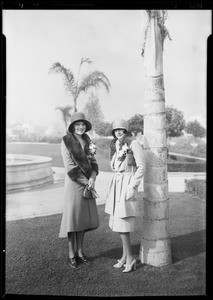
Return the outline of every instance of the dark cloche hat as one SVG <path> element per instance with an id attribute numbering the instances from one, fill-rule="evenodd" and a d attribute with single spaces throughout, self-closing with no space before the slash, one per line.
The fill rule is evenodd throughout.
<path id="1" fill-rule="evenodd" d="M 73 126 L 75 122 L 81 121 L 85 123 L 86 127 L 86 128 L 85 132 L 89 131 L 93 128 L 92 127 L 91 123 L 87 120 L 86 119 L 84 113 L 80 112 L 76 112 L 71 115 L 71 122 L 68 128 L 68 131 L 72 132 L 73 130 Z"/>

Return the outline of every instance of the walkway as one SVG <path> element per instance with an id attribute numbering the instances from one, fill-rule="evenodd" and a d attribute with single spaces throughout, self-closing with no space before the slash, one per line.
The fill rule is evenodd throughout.
<path id="1" fill-rule="evenodd" d="M 6 221 L 21 219 L 57 214 L 61 213 L 63 209 L 63 201 L 64 173 L 64 169 L 62 168 L 53 167 L 54 172 L 54 183 L 43 187 L 39 189 L 35 189 L 23 191 L 22 192 L 10 193 L 6 195 Z M 199 178 L 206 179 L 206 173 L 175 173 L 171 172 L 173 173 L 168 173 L 168 180 L 169 192 L 184 192 L 185 188 L 185 179 Z M 109 172 L 100 172 L 97 177 L 96 184 L 96 189 L 100 197 L 96 200 L 98 205 L 105 203 L 105 198 L 106 196 L 108 183 L 113 173 Z M 143 185 L 139 186 L 139 191 L 143 191 Z"/>

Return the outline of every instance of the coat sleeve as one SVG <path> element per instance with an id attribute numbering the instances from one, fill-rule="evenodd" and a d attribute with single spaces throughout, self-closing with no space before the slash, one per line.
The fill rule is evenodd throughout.
<path id="1" fill-rule="evenodd" d="M 136 171 L 132 177 L 130 183 L 131 186 L 134 187 L 134 188 L 139 186 L 145 171 L 145 160 L 144 151 L 141 146 L 137 140 L 133 140 L 133 141 L 130 146 L 130 147 L 133 153 L 134 159 L 135 157 L 136 167 L 137 167 Z"/>
<path id="2" fill-rule="evenodd" d="M 96 178 L 97 174 L 98 176 L 99 170 L 98 164 L 97 162 L 95 156 L 94 158 L 94 154 L 91 159 L 92 172 L 90 178 L 93 178 L 95 182 Z"/>
<path id="3" fill-rule="evenodd" d="M 65 169 L 68 176 L 69 176 L 71 180 L 75 181 L 83 185 L 87 185 L 88 184 L 88 180 L 84 174 L 82 173 L 80 169 L 77 165 L 73 160 L 70 155 L 68 150 L 63 140 L 62 139 L 61 146 L 61 153 Z"/>

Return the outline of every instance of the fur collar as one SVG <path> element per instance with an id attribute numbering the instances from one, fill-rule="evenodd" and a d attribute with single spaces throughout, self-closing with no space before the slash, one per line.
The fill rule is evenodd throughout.
<path id="1" fill-rule="evenodd" d="M 124 144 L 127 144 L 127 146 L 131 146 L 130 145 L 133 140 L 135 140 L 135 138 L 132 134 L 131 132 L 127 132 L 122 138 L 119 142 L 119 149 L 121 149 Z M 110 146 L 110 160 L 111 160 L 113 156 L 116 151 L 116 144 L 117 138 L 115 138 L 111 141 Z"/>
<path id="2" fill-rule="evenodd" d="M 62 138 L 70 154 L 74 161 L 88 179 L 91 175 L 93 170 L 95 170 L 98 174 L 98 167 L 96 163 L 91 163 L 89 149 L 90 140 L 89 136 L 85 133 L 81 136 L 85 142 L 85 146 L 83 150 L 80 144 L 80 143 L 73 134 L 68 131 L 66 135 Z"/>

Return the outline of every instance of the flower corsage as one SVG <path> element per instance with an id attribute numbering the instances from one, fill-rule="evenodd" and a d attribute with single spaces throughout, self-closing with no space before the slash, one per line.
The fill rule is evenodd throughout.
<path id="1" fill-rule="evenodd" d="M 86 185 L 83 193 L 83 197 L 86 198 L 99 198 L 99 196 L 95 189 L 93 188 L 89 190 L 88 187 L 88 185 Z M 94 142 L 90 141 L 89 146 L 89 153 L 88 157 L 90 161 L 92 158 L 96 153 L 97 146 L 96 146 Z"/>
<path id="2" fill-rule="evenodd" d="M 95 155 L 96 153 L 97 146 L 94 144 L 95 143 L 91 141 L 89 145 L 89 154 L 91 155 Z"/>
<path id="3" fill-rule="evenodd" d="M 126 156 L 130 149 L 127 145 L 126 142 L 118 152 L 118 160 L 120 161 L 124 161 L 126 157 Z"/>

